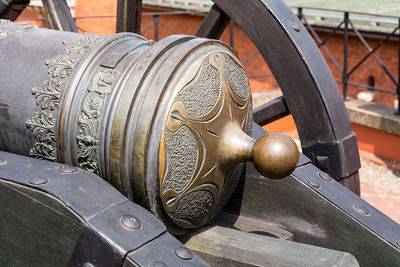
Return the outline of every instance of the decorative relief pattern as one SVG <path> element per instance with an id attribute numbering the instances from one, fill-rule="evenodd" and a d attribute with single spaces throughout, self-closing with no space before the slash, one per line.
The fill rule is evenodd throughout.
<path id="1" fill-rule="evenodd" d="M 102 110 L 106 97 L 110 93 L 112 85 L 117 76 L 117 72 L 112 70 L 102 69 L 94 75 L 92 82 L 84 98 L 82 112 L 79 118 L 79 133 L 77 137 L 78 145 L 78 162 L 80 167 L 93 173 L 100 174 L 98 166 L 97 155 L 99 144 L 99 122 Z"/>
<path id="2" fill-rule="evenodd" d="M 6 20 L 0 19 L 0 38 L 6 37 L 11 34 L 13 33 L 20 32 L 32 29 L 38 28 L 38 26 L 33 25 L 29 23 L 14 23 L 8 20 Z"/>
<path id="3" fill-rule="evenodd" d="M 190 117 L 199 117 L 204 115 L 211 111 L 215 105 L 218 99 L 220 92 L 220 80 L 218 70 L 216 69 L 210 64 L 208 59 L 206 59 L 203 64 L 200 70 L 200 77 L 189 84 L 178 95 L 175 100 L 175 102 L 182 101 L 185 105 L 185 109 L 187 113 Z"/>
<path id="4" fill-rule="evenodd" d="M 34 143 L 34 147 L 30 151 L 30 155 L 35 157 L 56 161 L 56 140 L 54 131 L 54 127 L 56 120 L 53 113 L 47 113 L 42 111 L 35 113 L 31 119 L 27 122 L 27 126 L 32 130 L 33 135 L 37 141 Z"/>
<path id="5" fill-rule="evenodd" d="M 189 218 L 194 221 L 200 220 L 209 213 L 213 206 L 215 201 L 214 200 L 213 194 L 206 190 L 201 190 L 197 191 L 193 191 L 183 196 L 177 208 L 173 213 L 174 217 L 181 219 L 185 219 Z"/>
<path id="6" fill-rule="evenodd" d="M 248 83 L 248 79 L 245 70 L 241 67 L 239 67 L 237 63 L 230 57 L 228 55 L 224 55 L 225 61 L 226 59 L 226 64 L 224 65 L 224 69 L 228 83 L 231 87 L 233 92 L 235 92 L 241 99 L 245 100 L 249 98 L 250 91 L 249 88 Z"/>
<path id="7" fill-rule="evenodd" d="M 67 41 L 63 42 L 65 54 L 56 57 L 52 59 L 46 60 L 45 64 L 47 67 L 49 79 L 45 81 L 38 87 L 32 88 L 32 94 L 35 98 L 36 104 L 40 107 L 40 111 L 36 112 L 26 123 L 27 127 L 32 131 L 35 141 L 33 147 L 30 151 L 30 155 L 39 158 L 51 160 L 55 161 L 57 156 L 55 127 L 58 114 L 59 105 L 61 94 L 65 87 L 74 67 L 79 61 L 103 36 L 90 35 L 86 34 L 81 38 L 74 41 Z"/>
<path id="8" fill-rule="evenodd" d="M 176 191 L 181 191 L 187 184 L 194 173 L 198 157 L 198 148 L 195 136 L 189 128 L 185 126 L 181 126 L 176 132 L 165 131 L 165 138 L 168 154 L 167 171 L 162 184 L 163 188 L 170 188 Z"/>
<path id="9" fill-rule="evenodd" d="M 194 79 L 179 92 L 173 103 L 165 128 L 161 144 L 164 148 L 165 153 L 160 155 L 160 166 L 165 166 L 165 171 L 160 173 L 161 195 L 165 208 L 170 217 L 178 224 L 186 227 L 199 226 L 215 210 L 220 207 L 220 201 L 224 201 L 231 192 L 233 187 L 231 183 L 237 183 L 237 176 L 241 174 L 237 170 L 237 165 L 225 160 L 225 155 L 219 154 L 218 146 L 221 146 L 224 135 L 228 135 L 225 126 L 231 122 L 241 129 L 244 133 L 249 133 L 249 121 L 252 121 L 250 107 L 251 103 L 249 86 L 246 74 L 240 65 L 228 55 L 224 53 L 212 53 L 202 63 Z M 225 180 L 228 176 L 232 180 Z"/>

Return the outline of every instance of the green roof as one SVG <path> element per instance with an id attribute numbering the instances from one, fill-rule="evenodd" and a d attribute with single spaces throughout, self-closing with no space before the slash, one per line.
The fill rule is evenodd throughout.
<path id="1" fill-rule="evenodd" d="M 325 9 L 338 10 L 362 13 L 366 13 L 389 16 L 397 16 L 395 17 L 382 17 L 364 14 L 360 14 L 350 13 L 350 18 L 358 29 L 370 31 L 376 31 L 391 32 L 399 24 L 400 10 L 400 0 L 383 0 L 379 1 L 373 0 L 285 0 L 285 3 L 292 8 L 295 13 L 297 12 L 296 7 L 304 7 L 303 12 L 309 20 L 310 24 L 314 24 L 330 26 L 337 26 L 343 19 L 343 12 L 339 12 L 324 10 L 318 10 L 318 8 Z"/>
<path id="2" fill-rule="evenodd" d="M 193 11 L 208 11 L 211 7 L 213 3 L 212 1 L 208 0 L 143 0 L 143 4 L 147 5 L 163 7 L 170 8 L 174 8 Z"/>
<path id="3" fill-rule="evenodd" d="M 350 11 L 362 12 L 378 14 L 389 15 L 393 15 L 400 16 L 400 0 L 379 0 L 381 1 L 373 0 L 285 0 L 284 2 L 291 7 L 295 7 L 299 6 L 321 8 L 336 9 Z"/>

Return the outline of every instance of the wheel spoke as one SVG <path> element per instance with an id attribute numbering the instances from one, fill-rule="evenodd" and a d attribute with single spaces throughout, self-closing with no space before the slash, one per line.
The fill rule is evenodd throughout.
<path id="1" fill-rule="evenodd" d="M 8 0 L 4 1 L 0 1 L 0 19 L 5 19 L 15 21 L 19 15 L 25 8 L 29 3 L 31 1 L 27 0 L 11 0 L 13 1 Z"/>
<path id="2" fill-rule="evenodd" d="M 223 32 L 227 26 L 230 20 L 229 16 L 224 13 L 218 6 L 214 5 L 213 5 L 205 19 L 203 21 L 198 30 L 195 36 L 202 37 L 215 39 L 219 39 Z"/>
<path id="3" fill-rule="evenodd" d="M 140 34 L 141 24 L 142 1 L 143 0 L 118 0 L 117 15 L 116 32 L 132 32 Z"/>
<path id="4" fill-rule="evenodd" d="M 50 24 L 53 29 L 65 31 L 76 32 L 78 31 L 74 20 L 72 16 L 66 0 L 42 0 L 44 8 L 45 8 Z"/>
<path id="5" fill-rule="evenodd" d="M 272 122 L 289 115 L 291 113 L 290 112 L 286 103 L 284 96 L 279 96 L 281 97 L 276 98 L 273 100 L 261 105 L 254 108 L 254 113 L 253 118 L 256 123 L 262 126 Z"/>

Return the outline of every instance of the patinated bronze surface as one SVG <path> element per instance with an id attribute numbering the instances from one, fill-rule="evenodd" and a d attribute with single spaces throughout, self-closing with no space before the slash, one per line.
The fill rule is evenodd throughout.
<path id="1" fill-rule="evenodd" d="M 267 135 L 255 142 L 249 135 L 252 121 L 251 95 L 248 81 L 244 70 L 236 56 L 231 53 L 214 52 L 198 59 L 187 72 L 183 86 L 174 100 L 163 132 L 160 150 L 160 185 L 161 195 L 165 209 L 173 221 L 182 226 L 190 228 L 200 225 L 212 218 L 222 205 L 226 202 L 235 186 L 243 167 L 239 164 L 248 161 L 253 161 L 260 172 L 271 178 L 280 178 L 285 177 L 293 171 L 298 161 L 298 150 L 296 145 L 288 136 L 275 134 Z"/>
<path id="2" fill-rule="evenodd" d="M 293 171 L 298 160 L 298 149 L 290 138 L 272 134 L 257 142 L 250 137 L 252 121 L 251 97 L 249 83 L 245 72 L 234 51 L 222 42 L 182 35 L 171 36 L 157 43 L 151 42 L 136 34 L 124 33 L 108 36 L 59 32 L 42 29 L 29 25 L 2 21 L 1 28 L 4 37 L 0 43 L 0 48 L 15 44 L 16 51 L 24 48 L 24 40 L 30 40 L 34 56 L 1 67 L 3 74 L 10 73 L 10 82 L 0 90 L 4 91 L 0 100 L 4 103 L 9 103 L 8 112 L 21 114 L 13 120 L 14 125 L 8 126 L 9 118 L 1 117 L 3 137 L 0 141 L 0 149 L 77 166 L 103 177 L 131 199 L 143 205 L 165 221 L 170 221 L 170 231 L 179 232 L 179 228 L 194 228 L 207 223 L 222 208 L 234 189 L 243 169 L 242 162 L 253 161 L 261 172 L 272 178 L 283 178 Z M 25 71 L 26 79 L 20 81 L 18 73 Z M 25 70 L 27 63 L 34 67 Z"/>

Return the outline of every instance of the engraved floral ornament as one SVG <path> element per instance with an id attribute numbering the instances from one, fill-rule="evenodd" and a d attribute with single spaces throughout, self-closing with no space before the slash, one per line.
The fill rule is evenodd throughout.
<path id="1" fill-rule="evenodd" d="M 72 73 L 73 68 L 88 51 L 95 44 L 102 38 L 99 36 L 86 34 L 82 38 L 72 41 L 63 41 L 65 53 L 54 58 L 45 61 L 47 68 L 49 79 L 41 83 L 41 85 L 32 89 L 32 94 L 35 98 L 36 104 L 40 107 L 40 111 L 36 112 L 26 123 L 27 127 L 32 131 L 35 141 L 33 147 L 30 151 L 30 155 L 40 158 L 54 161 L 57 159 L 55 127 L 58 114 L 60 98 L 63 91 Z"/>
<path id="2" fill-rule="evenodd" d="M 207 74 L 204 74 L 204 68 L 208 64 L 217 71 L 215 76 L 219 76 L 218 96 L 214 105 L 206 114 L 199 116 L 189 116 L 184 102 L 179 99 L 179 93 L 172 106 L 166 123 L 161 141 L 160 156 L 160 168 L 159 172 L 161 195 L 164 206 L 171 219 L 183 227 L 189 228 L 201 224 L 205 217 L 212 216 L 214 210 L 219 208 L 217 203 L 228 194 L 234 182 L 226 178 L 232 178 L 239 162 L 230 154 L 225 153 L 232 142 L 230 134 L 232 127 L 240 128 L 242 133 L 249 133 L 250 108 L 251 102 L 247 77 L 242 75 L 245 79 L 245 93 L 240 96 L 234 91 L 229 83 L 226 73 L 227 60 L 233 62 L 232 57 L 224 53 L 215 52 L 209 55 L 202 63 L 193 80 L 182 89 L 180 93 L 192 83 L 199 79 L 207 79 Z M 184 182 L 179 188 L 170 186 L 166 180 L 168 174 L 174 166 L 170 166 L 171 157 L 169 149 L 173 149 L 172 145 L 168 146 L 169 140 L 165 137 L 186 131 L 194 142 L 196 163 L 192 165 L 191 177 Z M 179 138 L 180 145 L 185 147 L 178 161 L 188 163 L 188 149 L 193 150 L 192 143 Z M 238 69 L 243 70 L 240 64 L 235 57 L 235 63 Z"/>
<path id="3" fill-rule="evenodd" d="M 94 75 L 92 82 L 84 99 L 83 107 L 81 115 L 79 117 L 79 133 L 77 137 L 78 143 L 78 162 L 80 167 L 97 174 L 100 174 L 97 158 L 100 140 L 98 128 L 100 127 L 99 122 L 103 106 L 106 98 L 109 94 L 111 90 L 112 84 L 116 78 L 118 72 L 111 70 L 102 70 Z"/>

